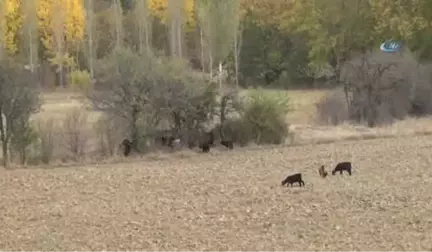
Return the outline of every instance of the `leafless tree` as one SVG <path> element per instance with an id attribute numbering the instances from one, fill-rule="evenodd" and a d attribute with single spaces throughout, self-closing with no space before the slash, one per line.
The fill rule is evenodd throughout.
<path id="1" fill-rule="evenodd" d="M 53 60 L 53 63 L 57 65 L 58 67 L 57 71 L 59 75 L 60 81 L 60 86 L 64 86 L 64 75 L 65 49 L 65 11 L 64 6 L 62 6 L 61 2 L 54 3 L 53 14 L 52 26 L 54 35 L 53 34 L 54 42 L 54 46 L 56 50 L 56 55 Z"/>
<path id="2" fill-rule="evenodd" d="M 359 122 L 366 121 L 369 127 L 374 127 L 379 119 L 378 111 L 380 107 L 389 105 L 391 97 L 395 97 L 396 93 L 402 93 L 405 98 L 404 102 L 399 98 L 399 103 L 403 108 L 407 112 L 409 104 L 409 94 L 411 86 L 411 79 L 415 64 L 415 60 L 410 60 L 401 55 L 380 53 L 368 53 L 350 61 L 345 64 L 341 72 L 341 81 L 344 82 L 348 92 L 348 106 L 351 118 Z M 391 114 L 395 115 L 396 111 L 392 111 Z"/>
<path id="3" fill-rule="evenodd" d="M 24 54 L 27 56 L 29 68 L 32 73 L 34 73 L 36 64 L 38 63 L 38 43 L 37 18 L 36 7 L 37 1 L 36 0 L 32 1 L 22 1 L 23 7 L 23 28 L 22 32 L 23 34 L 24 50 Z"/>
<path id="4" fill-rule="evenodd" d="M 234 52 L 233 50 L 234 58 L 235 76 L 235 83 L 237 90 L 239 86 L 239 69 L 240 59 L 242 40 L 242 30 L 240 29 L 238 29 L 235 34 L 234 37 Z"/>
<path id="5" fill-rule="evenodd" d="M 94 4 L 94 0 L 86 0 L 85 4 L 86 8 L 86 23 L 87 45 L 87 55 L 90 72 L 90 76 L 93 81 L 94 77 L 94 65 L 96 48 L 95 37 L 96 32 L 95 31 L 95 25 L 96 25 L 95 21 Z"/>
<path id="6" fill-rule="evenodd" d="M 182 58 L 182 41 L 184 17 L 183 18 L 184 10 L 184 1 L 174 0 L 168 0 L 168 6 L 170 21 L 171 22 L 170 31 L 171 52 L 172 56 Z"/>
<path id="7" fill-rule="evenodd" d="M 114 18 L 114 28 L 116 36 L 116 47 L 121 47 L 123 44 L 124 33 L 123 28 L 123 12 L 120 0 L 112 0 L 112 6 L 111 6 Z"/>
<path id="8" fill-rule="evenodd" d="M 87 134 L 88 130 L 86 127 L 88 123 L 88 114 L 80 108 L 75 108 L 77 109 L 72 110 L 67 113 L 62 126 L 62 131 L 64 135 L 64 142 L 65 146 L 72 156 L 74 158 L 78 159 L 84 157 L 88 138 Z"/>
<path id="9" fill-rule="evenodd" d="M 127 124 L 128 131 L 133 142 L 134 148 L 137 148 L 139 135 L 139 120 L 142 115 L 149 107 L 151 96 L 150 92 L 156 84 L 157 78 L 153 73 L 156 69 L 157 63 L 153 57 L 148 54 L 141 57 L 129 50 L 121 48 L 116 48 L 110 57 L 100 62 L 97 73 L 98 81 L 99 82 L 89 95 L 89 97 L 96 109 L 123 119 Z"/>
<path id="10" fill-rule="evenodd" d="M 40 121 L 39 120 L 38 127 L 38 133 L 40 140 L 40 147 L 39 152 L 41 160 L 44 164 L 49 164 L 52 159 L 54 155 L 54 151 L 56 146 L 57 139 L 56 134 L 56 127 L 55 122 L 53 118 L 48 118 L 48 119 Z"/>
<path id="11" fill-rule="evenodd" d="M 4 60 L 3 59 L 5 53 L 4 46 L 4 40 L 3 36 L 0 36 L 0 60 Z M 0 0 L 0 21 L 3 21 L 4 17 L 4 0 Z M 3 28 L 5 27 L 1 26 L 0 29 L 0 34 L 4 34 Z"/>
<path id="12" fill-rule="evenodd" d="M 223 68 L 222 64 L 225 59 L 234 48 L 233 44 L 237 39 L 239 24 L 239 14 L 238 12 L 239 4 L 238 0 L 215 1 L 200 0 L 196 1 L 198 19 L 203 32 L 203 39 L 207 48 L 209 57 L 209 65 L 210 76 L 212 77 L 213 62 L 217 63 L 220 70 Z M 221 92 L 222 86 L 221 79 L 219 77 L 219 87 Z"/>
<path id="13" fill-rule="evenodd" d="M 138 38 L 139 36 L 138 49 L 141 54 L 144 50 L 150 50 L 151 46 L 150 42 L 151 32 L 151 16 L 148 7 L 148 0 L 135 0 L 135 2 L 134 15 L 136 20 L 137 26 Z"/>

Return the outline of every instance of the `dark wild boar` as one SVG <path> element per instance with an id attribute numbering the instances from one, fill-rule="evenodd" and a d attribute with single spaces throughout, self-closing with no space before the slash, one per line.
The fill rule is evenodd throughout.
<path id="1" fill-rule="evenodd" d="M 132 148 L 132 142 L 130 140 L 126 139 L 123 140 L 121 145 L 123 146 L 123 152 L 124 156 L 128 157 L 130 153 Z"/>
<path id="2" fill-rule="evenodd" d="M 286 177 L 286 179 L 282 181 L 282 185 L 283 187 L 286 183 L 288 187 L 288 185 L 289 183 L 292 187 L 294 183 L 299 183 L 300 188 L 303 185 L 305 185 L 304 181 L 302 179 L 302 175 L 301 173 L 297 173 Z"/>
<path id="3" fill-rule="evenodd" d="M 342 175 L 344 170 L 345 171 L 348 172 L 348 173 L 351 177 L 352 171 L 352 167 L 351 162 L 340 162 L 342 163 L 338 163 L 334 169 L 333 168 L 332 175 L 335 175 L 337 171 L 338 172 Z"/>
<path id="4" fill-rule="evenodd" d="M 234 148 L 233 141 L 227 140 L 223 140 L 219 142 L 222 144 L 220 145 L 222 145 L 229 149 L 233 149 Z"/>

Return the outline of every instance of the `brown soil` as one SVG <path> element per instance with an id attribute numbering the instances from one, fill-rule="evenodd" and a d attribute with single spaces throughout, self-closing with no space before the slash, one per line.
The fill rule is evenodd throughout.
<path id="1" fill-rule="evenodd" d="M 432 250 L 432 180 L 431 157 L 432 136 L 419 137 L 379 139 L 285 148 L 271 148 L 250 150 L 238 149 L 231 152 L 223 150 L 208 154 L 198 154 L 183 158 L 171 157 L 161 160 L 89 167 L 0 171 L 0 250 L 324 250 Z M 318 167 L 324 163 L 328 172 L 336 161 L 353 161 L 353 176 L 330 175 L 325 179 L 318 176 Z M 302 172 L 306 184 L 305 188 L 293 187 L 281 187 L 280 183 L 288 174 Z"/>

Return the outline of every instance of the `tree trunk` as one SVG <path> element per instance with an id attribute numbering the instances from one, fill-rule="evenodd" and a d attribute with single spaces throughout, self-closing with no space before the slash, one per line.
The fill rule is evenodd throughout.
<path id="1" fill-rule="evenodd" d="M 176 47 L 176 36 L 175 27 L 175 23 L 174 19 L 172 19 L 171 24 L 171 55 L 172 57 L 176 57 L 177 56 Z"/>
<path id="2" fill-rule="evenodd" d="M 209 71 L 210 77 L 212 80 L 213 76 L 213 59 L 211 50 L 209 50 Z"/>
<path id="3" fill-rule="evenodd" d="M 181 58 L 183 57 L 182 48 L 182 26 L 179 20 L 177 22 L 177 37 L 178 53 L 178 57 Z"/>
<path id="4" fill-rule="evenodd" d="M 201 55 L 201 62 L 202 72 L 205 72 L 205 62 L 204 49 L 204 45 L 202 28 L 200 26 L 199 30 L 200 28 L 200 39 Z"/>
<path id="5" fill-rule="evenodd" d="M 123 13 L 120 1 L 118 0 L 114 0 L 115 23 L 116 29 L 116 47 L 121 47 L 123 43 L 123 22 L 122 17 L 123 19 Z"/>
<path id="6" fill-rule="evenodd" d="M 238 55 L 238 49 L 237 32 L 234 37 L 234 56 L 235 72 L 235 84 L 237 90 L 238 88 Z"/>
<path id="7" fill-rule="evenodd" d="M 3 165 L 6 169 L 8 166 L 8 149 L 7 138 L 6 133 L 7 135 L 7 129 L 5 128 L 6 124 L 6 120 L 5 119 L 1 107 L 0 110 L 0 137 L 2 144 L 3 163 Z"/>
<path id="8" fill-rule="evenodd" d="M 367 109 L 367 121 L 368 127 L 374 127 L 376 122 L 375 113 L 375 108 L 373 98 L 373 89 L 371 85 L 369 85 L 367 89 L 368 102 Z"/>
<path id="9" fill-rule="evenodd" d="M 225 140 L 225 136 L 224 133 L 223 128 L 225 124 L 226 118 L 226 111 L 228 100 L 228 95 L 227 97 L 226 95 L 221 97 L 221 101 L 220 116 L 220 134 L 221 140 Z"/>
<path id="10" fill-rule="evenodd" d="M 87 25 L 88 29 L 88 40 L 89 56 L 89 60 L 90 76 L 93 82 L 94 76 L 94 65 L 93 61 L 94 57 L 93 52 L 93 19 L 94 15 L 93 0 L 88 0 L 88 9 L 87 7 L 88 23 Z"/>
<path id="11" fill-rule="evenodd" d="M 29 25 L 28 29 L 29 43 L 29 60 L 30 70 L 33 75 L 34 72 L 34 58 L 33 41 L 33 36 L 32 31 Z"/>
<path id="12" fill-rule="evenodd" d="M 61 63 L 60 66 L 59 70 L 60 69 L 59 73 L 60 79 L 60 86 L 63 87 L 64 87 L 64 83 L 63 68 L 63 63 Z"/>
<path id="13" fill-rule="evenodd" d="M 149 31 L 150 29 L 148 17 L 149 17 L 147 13 L 146 12 L 146 17 L 144 27 L 145 27 L 144 31 L 145 37 L 145 44 L 147 51 L 150 51 L 150 31 Z"/>
<path id="14" fill-rule="evenodd" d="M 218 78 L 219 86 L 219 91 L 220 95 L 222 91 L 222 79 L 223 75 L 222 77 L 223 69 L 222 62 L 219 62 L 219 74 Z"/>
<path id="15" fill-rule="evenodd" d="M 132 119 L 131 126 L 131 136 L 132 148 L 136 151 L 138 151 L 139 132 L 137 123 L 138 121 L 138 112 L 139 112 L 136 106 L 134 106 L 132 110 L 132 114 L 131 115 Z"/>

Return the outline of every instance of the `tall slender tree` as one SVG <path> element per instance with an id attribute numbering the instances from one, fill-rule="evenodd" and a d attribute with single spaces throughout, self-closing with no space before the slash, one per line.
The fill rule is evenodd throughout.
<path id="1" fill-rule="evenodd" d="M 170 37 L 171 53 L 173 57 L 182 57 L 182 50 L 183 28 L 184 20 L 183 16 L 184 8 L 184 1 L 174 0 L 168 0 L 168 5 L 170 25 Z"/>
<path id="2" fill-rule="evenodd" d="M 22 54 L 27 58 L 28 62 L 29 69 L 33 74 L 38 63 L 38 46 L 37 13 L 36 6 L 38 5 L 37 0 L 31 1 L 22 1 L 23 7 L 22 5 L 23 19 L 23 27 L 22 31 L 23 39 L 23 50 Z"/>
<path id="3" fill-rule="evenodd" d="M 116 47 L 121 47 L 123 44 L 124 35 L 123 26 L 123 13 L 122 6 L 120 0 L 113 0 L 111 8 L 114 15 L 114 28 L 116 36 Z"/>
<path id="4" fill-rule="evenodd" d="M 143 53 L 145 49 L 146 50 L 150 50 L 151 46 L 150 42 L 151 34 L 151 19 L 150 21 L 151 16 L 149 15 L 148 0 L 135 0 L 134 16 L 135 16 L 137 26 L 138 38 L 139 42 L 138 43 L 138 49 L 140 53 Z"/>
<path id="5" fill-rule="evenodd" d="M 222 0 L 218 1 L 204 0 L 196 0 L 197 10 L 197 16 L 203 31 L 203 37 L 208 51 L 210 70 L 210 75 L 212 77 L 213 63 L 217 63 L 220 71 L 222 67 L 223 62 L 229 54 L 234 49 L 233 45 L 237 35 L 239 26 L 239 4 L 238 0 Z M 219 85 L 222 85 L 220 77 L 219 79 Z"/>
<path id="6" fill-rule="evenodd" d="M 58 66 L 57 71 L 59 75 L 59 80 L 60 86 L 64 86 L 64 69 L 65 47 L 65 19 L 64 21 L 65 11 L 64 6 L 59 2 L 53 4 L 53 12 L 52 25 L 54 45 L 56 55 L 53 59 L 52 62 Z"/>

